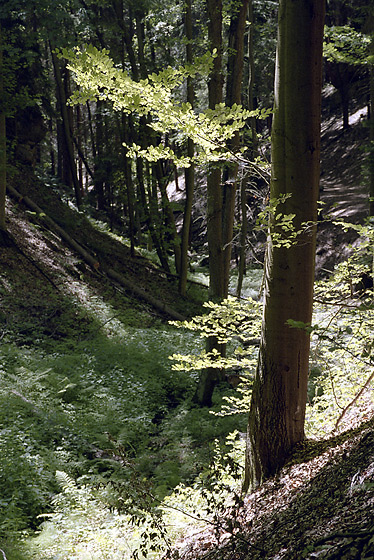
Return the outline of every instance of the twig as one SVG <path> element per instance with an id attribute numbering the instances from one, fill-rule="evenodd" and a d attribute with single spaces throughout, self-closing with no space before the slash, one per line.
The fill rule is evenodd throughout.
<path id="1" fill-rule="evenodd" d="M 7 560 L 7 558 L 4 551 L 1 549 L 0 550 L 1 554 L 2 552 L 3 560 Z"/>
<path id="2" fill-rule="evenodd" d="M 335 426 L 334 431 L 336 431 L 339 424 L 349 408 L 354 405 L 361 396 L 370 383 L 374 377 L 374 370 L 373 372 L 369 377 L 358 393 L 355 396 L 342 411 L 339 417 L 336 422 Z"/>

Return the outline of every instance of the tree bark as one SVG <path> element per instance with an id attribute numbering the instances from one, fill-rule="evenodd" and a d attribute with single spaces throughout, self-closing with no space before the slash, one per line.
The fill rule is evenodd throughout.
<path id="1" fill-rule="evenodd" d="M 4 77 L 3 54 L 2 27 L 0 23 L 0 231 L 6 231 L 5 214 L 6 188 L 6 164 L 7 166 L 6 157 L 6 116 L 4 104 Z M 1 242 L 1 236 L 0 238 L 0 244 Z"/>
<path id="2" fill-rule="evenodd" d="M 221 169 L 214 164 L 210 164 L 207 177 L 207 233 L 209 257 L 209 294 L 211 299 L 218 301 L 225 297 L 224 274 L 224 261 L 222 225 L 223 209 L 222 186 L 222 176 Z M 210 75 L 208 85 L 209 108 L 214 109 L 223 99 L 222 50 L 222 0 L 207 0 L 208 18 L 208 32 L 211 52 L 216 48 L 216 56 L 213 63 L 213 68 Z M 219 381 L 224 379 L 224 373 L 215 368 L 207 368 L 200 373 L 199 381 L 194 399 L 200 406 L 211 406 L 214 387 Z M 211 352 L 214 348 L 224 355 L 226 345 L 218 344 L 216 337 L 208 337 L 206 344 L 206 352 Z"/>
<path id="3" fill-rule="evenodd" d="M 279 229 L 271 218 L 265 266 L 264 313 L 258 366 L 254 383 L 249 415 L 246 472 L 244 487 L 255 486 L 278 471 L 282 467 L 294 445 L 304 439 L 305 408 L 306 404 L 310 338 L 306 330 L 288 326 L 286 322 L 291 319 L 307 324 L 311 324 L 314 272 L 317 206 L 319 179 L 321 79 L 322 73 L 322 44 L 324 17 L 324 0 L 280 0 L 275 85 L 275 102 L 272 135 L 272 164 L 271 197 L 276 199 L 285 194 L 290 196 L 276 211 L 296 215 L 294 223 L 297 232 L 307 222 L 312 222 L 288 249 L 273 244 L 272 237 Z"/>
<path id="4" fill-rule="evenodd" d="M 369 173 L 370 179 L 369 202 L 369 214 L 372 218 L 374 215 L 374 61 L 370 65 L 370 136 L 369 159 Z M 370 23 L 370 30 L 372 35 L 371 40 L 370 51 L 373 58 L 374 56 L 374 8 L 371 8 L 369 17 Z"/>
<path id="5" fill-rule="evenodd" d="M 188 254 L 190 235 L 192 209 L 194 192 L 195 174 L 194 164 L 192 163 L 190 167 L 185 169 L 185 190 L 186 198 L 184 211 L 181 241 L 181 257 L 179 281 L 179 292 L 185 296 L 187 287 L 188 259 Z M 193 63 L 192 41 L 193 37 L 192 20 L 192 11 L 191 0 L 186 0 L 185 9 L 185 28 L 187 41 L 186 48 L 186 60 L 189 65 Z M 192 77 L 187 77 L 187 101 L 193 108 L 194 104 L 194 90 Z M 194 142 L 189 138 L 187 141 L 187 156 L 192 159 L 194 155 Z"/>
<path id="6" fill-rule="evenodd" d="M 248 10 L 249 0 L 242 0 L 240 5 L 235 10 L 230 19 L 228 50 L 226 91 L 226 105 L 231 106 L 235 104 L 241 104 L 244 52 L 244 35 Z M 223 270 L 224 278 L 223 278 L 225 297 L 227 297 L 228 293 L 232 246 L 237 184 L 238 162 L 232 162 L 231 165 L 226 167 L 224 172 L 223 191 L 223 261 L 224 266 Z M 238 131 L 229 142 L 229 148 L 234 153 L 238 152 L 240 147 L 240 136 Z"/>
<path id="7" fill-rule="evenodd" d="M 223 250 L 222 227 L 222 190 L 221 169 L 211 163 L 208 173 L 207 182 L 207 230 L 209 257 L 210 297 L 214 299 L 219 299 L 225 297 L 225 292 L 223 280 Z M 208 32 L 211 51 L 216 50 L 216 57 L 214 58 L 213 67 L 209 80 L 208 86 L 209 100 L 209 108 L 214 109 L 223 99 L 222 51 L 222 0 L 207 0 L 208 16 Z"/>
<path id="8" fill-rule="evenodd" d="M 74 187 L 75 196 L 77 207 L 80 208 L 82 201 L 81 193 L 78 179 L 74 156 L 74 151 L 72 137 L 72 133 L 68 111 L 66 103 L 65 90 L 57 57 L 51 45 L 50 46 L 58 94 L 62 117 L 64 136 L 69 164 Z"/>

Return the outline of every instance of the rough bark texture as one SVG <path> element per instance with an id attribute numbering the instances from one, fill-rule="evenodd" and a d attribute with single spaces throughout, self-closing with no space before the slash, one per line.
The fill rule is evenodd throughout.
<path id="1" fill-rule="evenodd" d="M 290 318 L 307 324 L 311 322 L 315 251 L 315 226 L 309 226 L 290 248 L 278 248 L 272 241 L 277 225 L 271 220 L 265 268 L 265 289 L 264 314 L 259 361 L 254 384 L 248 423 L 248 446 L 245 487 L 257 485 L 280 469 L 295 444 L 303 440 L 309 357 L 309 336 L 305 330 L 290 327 L 285 323 Z M 324 13 L 324 0 L 280 0 L 278 40 L 275 85 L 275 103 L 272 136 L 272 165 L 271 198 L 277 198 L 284 193 L 291 196 L 276 211 L 295 215 L 294 225 L 298 231 L 304 222 L 316 222 L 319 178 L 321 75 Z"/>

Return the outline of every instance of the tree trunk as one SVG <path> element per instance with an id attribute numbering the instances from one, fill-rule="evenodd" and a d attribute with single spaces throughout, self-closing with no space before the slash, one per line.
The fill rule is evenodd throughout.
<path id="1" fill-rule="evenodd" d="M 188 252 L 190 236 L 192 209 L 194 192 L 195 174 L 194 163 L 190 167 L 185 169 L 185 189 L 186 199 L 184 211 L 182 232 L 181 241 L 181 257 L 179 281 L 179 292 L 185 296 L 187 287 L 188 259 Z M 191 0 L 186 0 L 185 9 L 185 26 L 187 42 L 186 47 L 186 60 L 189 65 L 193 63 L 192 41 L 193 37 L 192 28 L 192 11 Z M 192 77 L 187 77 L 187 101 L 193 108 L 194 104 L 194 91 Z M 194 155 L 194 144 L 190 137 L 187 141 L 187 156 L 192 159 Z"/>
<path id="2" fill-rule="evenodd" d="M 370 179 L 369 202 L 369 214 L 372 218 L 374 215 L 374 61 L 370 65 L 370 136 L 369 159 L 369 173 Z M 372 35 L 370 48 L 372 57 L 374 58 L 374 8 L 371 8 L 370 19 L 370 28 Z"/>
<path id="3" fill-rule="evenodd" d="M 211 299 L 218 301 L 224 298 L 226 292 L 224 284 L 224 260 L 222 226 L 223 209 L 222 188 L 222 176 L 221 169 L 214 164 L 210 164 L 207 179 L 207 233 L 209 257 L 209 292 Z M 223 100 L 222 52 L 222 0 L 207 0 L 208 16 L 208 32 L 211 51 L 216 49 L 217 55 L 214 59 L 213 66 L 208 84 L 209 106 L 212 110 Z M 207 368 L 201 372 L 194 400 L 201 406 L 211 406 L 214 387 L 219 381 L 224 379 L 224 373 L 216 368 Z M 226 345 L 218 344 L 216 337 L 208 337 L 206 344 L 206 353 L 216 349 L 224 355 Z"/>
<path id="4" fill-rule="evenodd" d="M 82 200 L 74 157 L 74 151 L 72 137 L 72 133 L 68 111 L 66 103 L 65 90 L 57 57 L 51 45 L 50 46 L 58 94 L 63 124 L 64 138 L 66 145 L 67 155 L 71 174 L 73 182 L 76 202 L 78 208 L 80 208 Z"/>
<path id="5" fill-rule="evenodd" d="M 246 196 L 246 183 L 243 178 L 241 182 L 240 197 L 241 221 L 241 225 L 239 243 L 239 255 L 238 278 L 236 293 L 237 297 L 241 297 L 242 286 L 245 273 L 246 265 L 246 242 L 248 227 L 247 211 Z"/>
<path id="6" fill-rule="evenodd" d="M 241 104 L 242 81 L 243 73 L 244 45 L 244 34 L 248 9 L 249 0 L 242 0 L 240 5 L 235 10 L 230 19 L 228 50 L 226 91 L 226 105 L 231 106 L 235 104 Z M 231 165 L 227 166 L 224 173 L 223 190 L 223 241 L 224 261 L 223 278 L 225 297 L 227 297 L 228 293 L 232 246 L 237 182 L 238 166 L 238 162 L 232 162 Z M 238 152 L 240 147 L 240 136 L 238 131 L 228 143 L 230 150 L 234 153 Z"/>
<path id="7" fill-rule="evenodd" d="M 103 161 L 104 126 L 103 119 L 103 100 L 97 100 L 96 105 L 95 120 L 96 130 L 95 153 L 94 176 L 94 187 L 97 203 L 97 209 L 100 211 L 105 211 L 107 205 L 104 190 L 103 169 L 102 171 Z"/>
<path id="8" fill-rule="evenodd" d="M 7 166 L 6 157 L 6 120 L 5 107 L 0 105 L 0 232 L 6 231 L 5 216 L 6 188 L 6 164 Z M 0 23 L 0 99 L 4 104 L 4 78 L 3 55 L 2 29 Z M 0 234 L 0 245 L 1 241 L 1 233 Z"/>
<path id="9" fill-rule="evenodd" d="M 239 255 L 238 278 L 236 293 L 237 297 L 241 297 L 242 286 L 246 268 L 246 244 L 248 228 L 247 209 L 247 180 L 242 179 L 241 184 L 240 198 L 241 218 L 239 248 Z M 248 73 L 247 98 L 246 108 L 253 111 L 254 62 L 253 47 L 253 28 L 254 24 L 253 13 L 253 1 L 249 0 L 248 9 L 248 15 L 249 27 L 247 41 Z M 255 117 L 250 117 L 251 139 L 251 146 L 249 152 L 249 158 L 255 158 L 258 154 L 258 144 L 256 128 L 256 121 Z"/>
<path id="10" fill-rule="evenodd" d="M 310 325 L 312 314 L 316 227 L 319 178 L 322 42 L 324 18 L 324 0 L 280 0 L 275 86 L 275 102 L 272 135 L 272 162 L 271 199 L 285 194 L 291 196 L 276 210 L 285 214 L 296 214 L 294 224 L 297 232 L 305 222 L 312 222 L 289 248 L 280 247 L 272 242 L 272 235 L 279 229 L 271 218 L 265 266 L 264 312 L 259 359 L 251 401 L 248 426 L 248 446 L 244 487 L 255 486 L 278 471 L 282 467 L 294 445 L 304 439 L 304 427 L 310 342 L 308 333 L 303 328 L 292 328 L 286 324 L 288 318 Z"/>
<path id="11" fill-rule="evenodd" d="M 214 299 L 219 299 L 225 297 L 225 290 L 223 280 L 223 251 L 222 228 L 222 189 L 221 170 L 211 163 L 208 173 L 207 182 L 207 231 L 209 255 L 210 297 Z M 214 58 L 213 67 L 208 84 L 209 100 L 209 108 L 214 109 L 223 99 L 222 51 L 222 0 L 207 0 L 208 16 L 208 30 L 210 46 L 212 52 L 215 48 L 218 55 Z"/>

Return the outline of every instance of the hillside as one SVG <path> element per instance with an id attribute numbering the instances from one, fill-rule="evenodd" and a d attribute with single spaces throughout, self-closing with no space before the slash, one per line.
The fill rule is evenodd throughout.
<path id="1" fill-rule="evenodd" d="M 62 201 L 53 189 L 35 178 L 28 168 L 15 174 L 11 182 L 18 192 L 28 197 L 34 202 L 92 257 L 94 265 L 90 265 L 46 224 L 44 216 L 30 210 L 26 204 L 13 196 L 8 199 L 7 210 L 8 229 L 14 242 L 9 247 L 0 249 L 0 256 L 3 286 L 2 309 L 5 326 L 10 320 L 12 330 L 17 330 L 17 324 L 24 325 L 24 319 L 28 317 L 34 331 L 40 329 L 43 335 L 53 337 L 64 336 L 58 325 L 64 323 L 61 314 L 71 313 L 70 321 L 76 322 L 78 316 L 80 335 L 84 332 L 93 316 L 89 318 L 87 312 L 95 315 L 89 300 L 98 297 L 114 306 L 116 315 L 127 314 L 126 323 L 145 326 L 173 318 L 178 318 L 200 311 L 200 303 L 192 297 L 187 301 L 178 295 L 176 278 L 167 276 L 148 260 L 139 254 L 134 258 L 130 258 L 130 250 L 119 238 L 95 227 L 89 220 Z M 125 287 L 105 273 L 108 269 L 113 270 L 126 281 Z"/>
<path id="2" fill-rule="evenodd" d="M 234 508 L 222 521 L 222 525 L 216 533 L 210 529 L 197 536 L 186 538 L 179 550 L 182 560 L 191 560 L 195 558 L 212 558 L 224 560 L 292 560 L 321 558 L 331 560 L 368 560 L 374 558 L 374 418 L 359 426 L 325 442 L 307 442 L 296 450 L 288 465 L 278 475 L 264 484 L 256 491 L 245 498 L 243 508 L 236 513 Z M 234 529 L 229 524 L 230 519 L 235 520 Z"/>
<path id="3" fill-rule="evenodd" d="M 10 196 L 7 205 L 7 222 L 14 244 L 0 248 L 0 314 L 1 338 L 26 348 L 41 345 L 53 352 L 54 343 L 68 340 L 70 344 L 87 340 L 98 331 L 115 332 L 118 321 L 134 328 L 149 329 L 165 324 L 169 318 L 191 316 L 201 311 L 201 302 L 208 296 L 203 288 L 190 284 L 189 299 L 179 297 L 175 278 L 167 276 L 141 254 L 131 259 L 129 250 L 122 240 L 75 211 L 52 184 L 35 179 L 30 169 L 24 169 L 11 176 L 10 183 L 18 192 L 32 200 L 91 255 L 97 265 L 91 266 L 53 231 L 47 227 L 43 216 L 29 209 L 22 200 Z M 279 475 L 245 498 L 243 507 L 237 512 L 234 526 L 230 528 L 233 512 L 228 511 L 220 526 L 186 535 L 173 552 L 185 560 L 196 558 L 216 558 L 224 560 L 265 559 L 374 559 L 374 434 L 373 405 L 369 398 L 364 416 L 367 421 L 357 427 L 353 417 L 347 431 L 329 440 L 317 443 L 309 442 L 296 451 L 290 462 Z M 360 221 L 367 211 L 362 169 L 363 155 L 361 145 L 366 133 L 358 118 L 352 122 L 351 130 L 341 135 L 337 121 L 323 132 L 322 198 L 327 204 L 322 214 L 328 219 L 320 225 L 317 267 L 321 275 L 332 269 L 336 262 L 345 258 L 355 237 L 344 234 L 331 223 L 331 219 L 346 217 Z M 152 422 L 156 429 L 151 440 L 152 450 L 170 446 L 169 435 L 158 432 L 160 420 L 166 413 L 156 410 Z M 194 461 L 186 453 L 194 454 L 196 448 L 192 446 L 182 453 L 179 449 L 180 461 Z M 106 273 L 112 269 L 128 282 L 125 286 Z M 182 402 L 184 394 L 181 390 L 177 401 Z M 166 476 L 167 464 L 159 477 Z M 160 444 L 155 442 L 161 433 Z"/>

